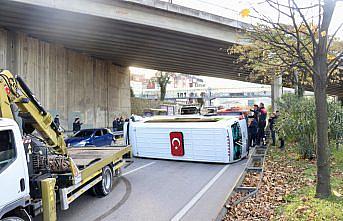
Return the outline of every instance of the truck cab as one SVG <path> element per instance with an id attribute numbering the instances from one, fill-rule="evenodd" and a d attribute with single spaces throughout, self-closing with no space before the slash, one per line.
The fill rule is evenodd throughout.
<path id="1" fill-rule="evenodd" d="M 0 219 L 5 214 L 11 211 L 15 208 L 26 207 L 30 202 L 30 193 L 29 182 L 28 167 L 27 163 L 25 150 L 23 144 L 21 133 L 17 124 L 14 120 L 10 119 L 0 118 L 0 178 L 1 182 L 0 201 Z"/>

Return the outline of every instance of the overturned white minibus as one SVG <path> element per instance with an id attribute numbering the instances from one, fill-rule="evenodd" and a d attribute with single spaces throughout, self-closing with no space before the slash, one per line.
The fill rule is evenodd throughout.
<path id="1" fill-rule="evenodd" d="M 133 156 L 140 157 L 176 160 L 224 163 L 231 163 L 246 157 L 248 153 L 248 140 L 247 125 L 245 120 L 240 120 L 234 117 L 213 117 L 193 116 L 191 117 L 164 117 L 146 118 L 138 122 L 130 122 L 126 129 L 125 138 L 132 146 Z"/>

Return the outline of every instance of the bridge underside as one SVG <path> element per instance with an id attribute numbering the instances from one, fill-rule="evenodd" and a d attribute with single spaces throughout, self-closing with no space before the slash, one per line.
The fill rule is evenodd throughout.
<path id="1" fill-rule="evenodd" d="M 27 4 L 23 1 L 1 1 L 1 12 L 0 26 L 11 30 L 24 32 L 33 37 L 49 42 L 61 44 L 67 48 L 91 55 L 98 58 L 112 60 L 114 64 L 125 66 L 133 66 L 166 71 L 208 76 L 246 81 L 249 74 L 248 70 L 243 70 L 235 61 L 235 57 L 223 51 L 233 44 L 220 40 L 168 29 L 110 18 L 48 7 L 44 7 L 40 5 Z M 338 86 L 329 88 L 330 93 L 343 96 L 343 89 Z M 179 17 L 183 19 L 195 19 L 173 13 L 169 16 Z M 130 6 L 128 10 L 118 11 L 115 13 L 125 15 L 130 13 Z M 208 21 L 199 21 L 222 29 L 223 25 L 219 26 Z M 235 28 L 225 27 L 234 34 Z M 156 12 L 163 18 L 164 14 L 160 10 Z M 140 7 L 146 11 L 146 7 L 134 5 L 131 7 Z"/>

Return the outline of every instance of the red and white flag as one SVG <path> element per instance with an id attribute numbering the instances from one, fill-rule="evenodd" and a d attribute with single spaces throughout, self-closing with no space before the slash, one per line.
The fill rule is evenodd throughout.
<path id="1" fill-rule="evenodd" d="M 184 156 L 184 147 L 183 136 L 182 132 L 171 132 L 170 135 L 171 153 L 174 156 Z"/>

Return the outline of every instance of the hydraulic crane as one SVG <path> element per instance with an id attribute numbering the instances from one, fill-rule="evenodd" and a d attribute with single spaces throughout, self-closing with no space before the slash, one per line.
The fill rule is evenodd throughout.
<path id="1" fill-rule="evenodd" d="M 66 160 L 62 159 L 60 168 L 56 167 L 52 168 L 59 171 L 63 170 L 62 166 L 66 164 L 68 165 L 70 170 L 74 176 L 78 176 L 79 172 L 78 169 L 73 161 L 68 155 L 67 148 L 64 139 L 63 133 L 54 122 L 50 113 L 47 112 L 42 106 L 20 76 L 15 76 L 7 70 L 0 71 L 0 88 L 4 88 L 6 90 L 0 90 L 0 117 L 4 118 L 15 119 L 11 106 L 13 104 L 17 106 L 20 110 L 18 115 L 23 119 L 23 132 L 30 135 L 35 130 L 40 134 L 45 143 L 52 151 L 56 155 L 60 155 L 64 156 Z"/>

